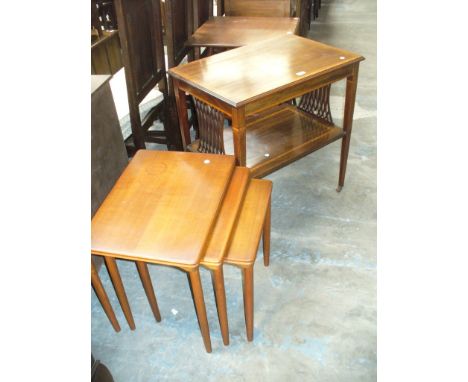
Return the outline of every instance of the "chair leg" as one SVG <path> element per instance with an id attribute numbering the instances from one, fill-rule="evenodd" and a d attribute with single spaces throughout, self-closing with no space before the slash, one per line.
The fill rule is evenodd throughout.
<path id="1" fill-rule="evenodd" d="M 220 326 L 224 345 L 229 345 L 229 335 L 228 322 L 225 289 L 224 282 L 223 267 L 221 266 L 216 269 L 211 271 L 211 274 L 217 309 Z"/>
<path id="2" fill-rule="evenodd" d="M 199 268 L 195 269 L 195 270 L 188 272 L 188 277 L 197 316 L 201 333 L 206 350 L 209 354 L 212 351 L 211 344 L 209 329 L 207 318 L 205 305 L 202 286 L 200 277 Z"/>
<path id="3" fill-rule="evenodd" d="M 271 222 L 271 196 L 269 200 L 263 227 L 263 236 L 262 240 L 263 246 L 263 254 L 264 266 L 269 266 L 270 254 L 270 244 Z"/>
<path id="4" fill-rule="evenodd" d="M 115 259 L 110 257 L 105 257 L 105 262 L 112 282 L 114 286 L 115 291 L 121 305 L 122 310 L 125 316 L 129 326 L 131 330 L 135 330 L 135 325 L 131 311 L 125 291 Z"/>
<path id="5" fill-rule="evenodd" d="M 242 268 L 243 278 L 243 287 L 244 309 L 244 313 L 246 326 L 247 336 L 248 341 L 253 341 L 253 333 L 254 311 L 254 291 L 253 268 L 253 264 L 246 268 Z"/>
<path id="6" fill-rule="evenodd" d="M 194 60 L 196 60 L 200 59 L 201 49 L 198 47 L 196 47 L 193 49 L 194 53 Z"/>
<path id="7" fill-rule="evenodd" d="M 100 279 L 97 271 L 92 260 L 91 263 L 91 282 L 97 296 L 100 302 L 102 307 L 113 327 L 116 332 L 119 332 L 121 329 L 117 319 L 110 303 L 109 299 Z"/>
<path id="8" fill-rule="evenodd" d="M 139 273 L 142 284 L 149 302 L 152 311 L 155 318 L 157 322 L 161 322 L 161 317 L 153 287 L 147 265 L 145 262 L 140 261 L 136 261 L 136 265 Z"/>

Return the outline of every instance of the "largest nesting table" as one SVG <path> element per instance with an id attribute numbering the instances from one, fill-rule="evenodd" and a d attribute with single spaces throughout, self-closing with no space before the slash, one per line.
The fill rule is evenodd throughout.
<path id="1" fill-rule="evenodd" d="M 364 58 L 357 54 L 293 35 L 284 36 L 241 47 L 170 69 L 169 73 L 173 78 L 183 144 L 185 148 L 193 151 L 234 154 L 238 165 L 250 167 L 253 177 L 262 177 L 338 139 L 342 139 L 338 191 L 343 188 L 350 141 L 358 75 L 359 64 Z M 342 129 L 335 125 L 331 117 L 329 98 L 331 84 L 346 78 L 346 94 Z M 189 130 L 186 105 L 187 94 L 194 96 L 197 107 L 201 138 L 199 145 L 192 146 Z M 223 140 L 224 118 L 232 120 L 232 127 L 225 131 Z M 287 103 L 302 95 L 299 108 Z"/>
<path id="2" fill-rule="evenodd" d="M 92 220 L 92 254 L 104 257 L 125 315 L 132 329 L 134 329 L 133 319 L 116 264 L 115 258 L 135 261 L 142 276 L 149 279 L 146 263 L 165 265 L 175 267 L 187 272 L 202 336 L 207 351 L 211 353 L 211 344 L 199 268 L 201 258 L 204 254 L 227 189 L 231 181 L 235 167 L 235 157 L 204 154 L 190 154 L 178 152 L 162 152 L 139 150 L 103 203 Z M 160 315 L 154 303 L 155 316 Z"/>

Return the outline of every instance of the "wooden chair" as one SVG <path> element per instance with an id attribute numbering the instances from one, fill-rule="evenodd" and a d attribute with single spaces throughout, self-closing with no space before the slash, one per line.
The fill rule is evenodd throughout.
<path id="1" fill-rule="evenodd" d="M 168 69 L 178 65 L 186 58 L 186 56 L 191 54 L 191 50 L 184 45 L 186 41 L 193 31 L 193 1 L 179 0 L 165 0 L 165 5 L 166 13 L 165 17 L 166 31 L 165 37 L 166 39 L 167 53 Z M 170 84 L 170 92 L 173 90 Z"/>
<path id="2" fill-rule="evenodd" d="M 312 8 L 313 19 L 318 18 L 319 14 L 319 10 L 321 9 L 321 0 L 312 0 L 313 3 Z"/>
<path id="3" fill-rule="evenodd" d="M 294 16 L 299 18 L 300 22 L 299 21 L 300 29 L 300 36 L 306 37 L 308 32 L 310 29 L 311 18 L 312 8 L 312 4 L 313 0 L 292 0 L 292 13 Z"/>
<path id="4" fill-rule="evenodd" d="M 169 116 L 170 103 L 168 99 L 168 92 L 162 35 L 161 16 L 161 7 L 160 0 L 115 0 L 115 5 L 122 48 L 122 53 L 125 71 L 132 134 L 133 146 L 127 146 L 130 155 L 136 150 L 146 148 L 145 142 L 150 142 L 166 144 L 169 149 L 180 148 L 180 141 L 177 127 Z M 164 100 L 153 108 L 145 115 L 141 117 L 139 106 L 145 97 L 156 85 L 163 94 Z M 158 116 L 164 125 L 164 131 L 149 130 Z"/>
<path id="5" fill-rule="evenodd" d="M 184 60 L 191 61 L 199 56 L 195 50 L 186 45 L 187 40 L 197 28 L 210 18 L 213 14 L 213 0 L 194 0 L 190 1 L 182 0 L 165 0 L 165 21 L 166 27 L 165 40 L 167 48 L 167 55 L 168 69 L 180 65 Z M 169 78 L 169 93 L 173 95 L 172 82 Z"/>
<path id="6" fill-rule="evenodd" d="M 213 0 L 193 0 L 193 4 L 194 30 L 196 29 L 209 19 L 213 15 Z"/>
<path id="7" fill-rule="evenodd" d="M 216 1 L 217 11 L 216 15 L 219 16 L 220 16 L 224 15 L 225 11 L 224 6 L 224 0 L 214 0 Z"/>

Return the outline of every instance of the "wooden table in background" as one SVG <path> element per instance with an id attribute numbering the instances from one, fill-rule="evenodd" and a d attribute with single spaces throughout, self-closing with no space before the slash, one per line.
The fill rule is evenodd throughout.
<path id="1" fill-rule="evenodd" d="M 280 37 L 287 34 L 297 34 L 299 31 L 299 19 L 290 17 L 252 17 L 226 16 L 224 17 L 215 17 L 211 18 L 195 31 L 195 33 L 186 41 L 186 46 L 193 48 L 207 47 L 210 48 L 235 48 L 266 40 Z"/>
<path id="2" fill-rule="evenodd" d="M 187 121 L 186 98 L 187 93 L 202 101 L 215 111 L 232 120 L 232 140 L 225 139 L 226 153 L 234 153 L 238 165 L 251 167 L 252 176 L 262 177 L 342 137 L 342 142 L 338 191 L 343 187 L 351 133 L 359 65 L 364 58 L 357 54 L 294 35 L 286 35 L 275 39 L 252 44 L 169 69 L 174 82 L 181 131 L 185 149 L 191 142 Z M 312 115 L 285 103 L 295 98 L 345 78 L 347 82 L 343 124 L 342 129 L 334 125 L 331 119 L 316 118 Z M 319 106 L 329 110 L 328 92 Z"/>

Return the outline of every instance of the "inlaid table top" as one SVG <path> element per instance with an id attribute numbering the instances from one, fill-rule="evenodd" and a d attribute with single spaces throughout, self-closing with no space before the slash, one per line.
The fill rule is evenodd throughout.
<path id="1" fill-rule="evenodd" d="M 287 34 L 296 34 L 298 31 L 299 19 L 290 17 L 234 17 L 226 16 L 224 17 L 215 17 L 211 18 L 195 31 L 185 44 L 190 47 L 216 47 L 235 48 L 269 39 L 280 37 Z"/>
<path id="2" fill-rule="evenodd" d="M 285 35 L 278 38 L 248 45 L 186 64 L 171 68 L 169 72 L 175 78 L 236 108 L 291 87 L 295 87 L 316 77 L 320 77 L 363 60 L 363 57 L 357 54 L 294 35 Z"/>
<path id="3" fill-rule="evenodd" d="M 101 255 L 190 268 L 198 265 L 217 217 L 220 206 L 234 170 L 235 161 L 234 156 L 192 153 L 151 151 L 139 150 L 131 161 L 97 212 L 92 221 L 92 254 Z"/>

